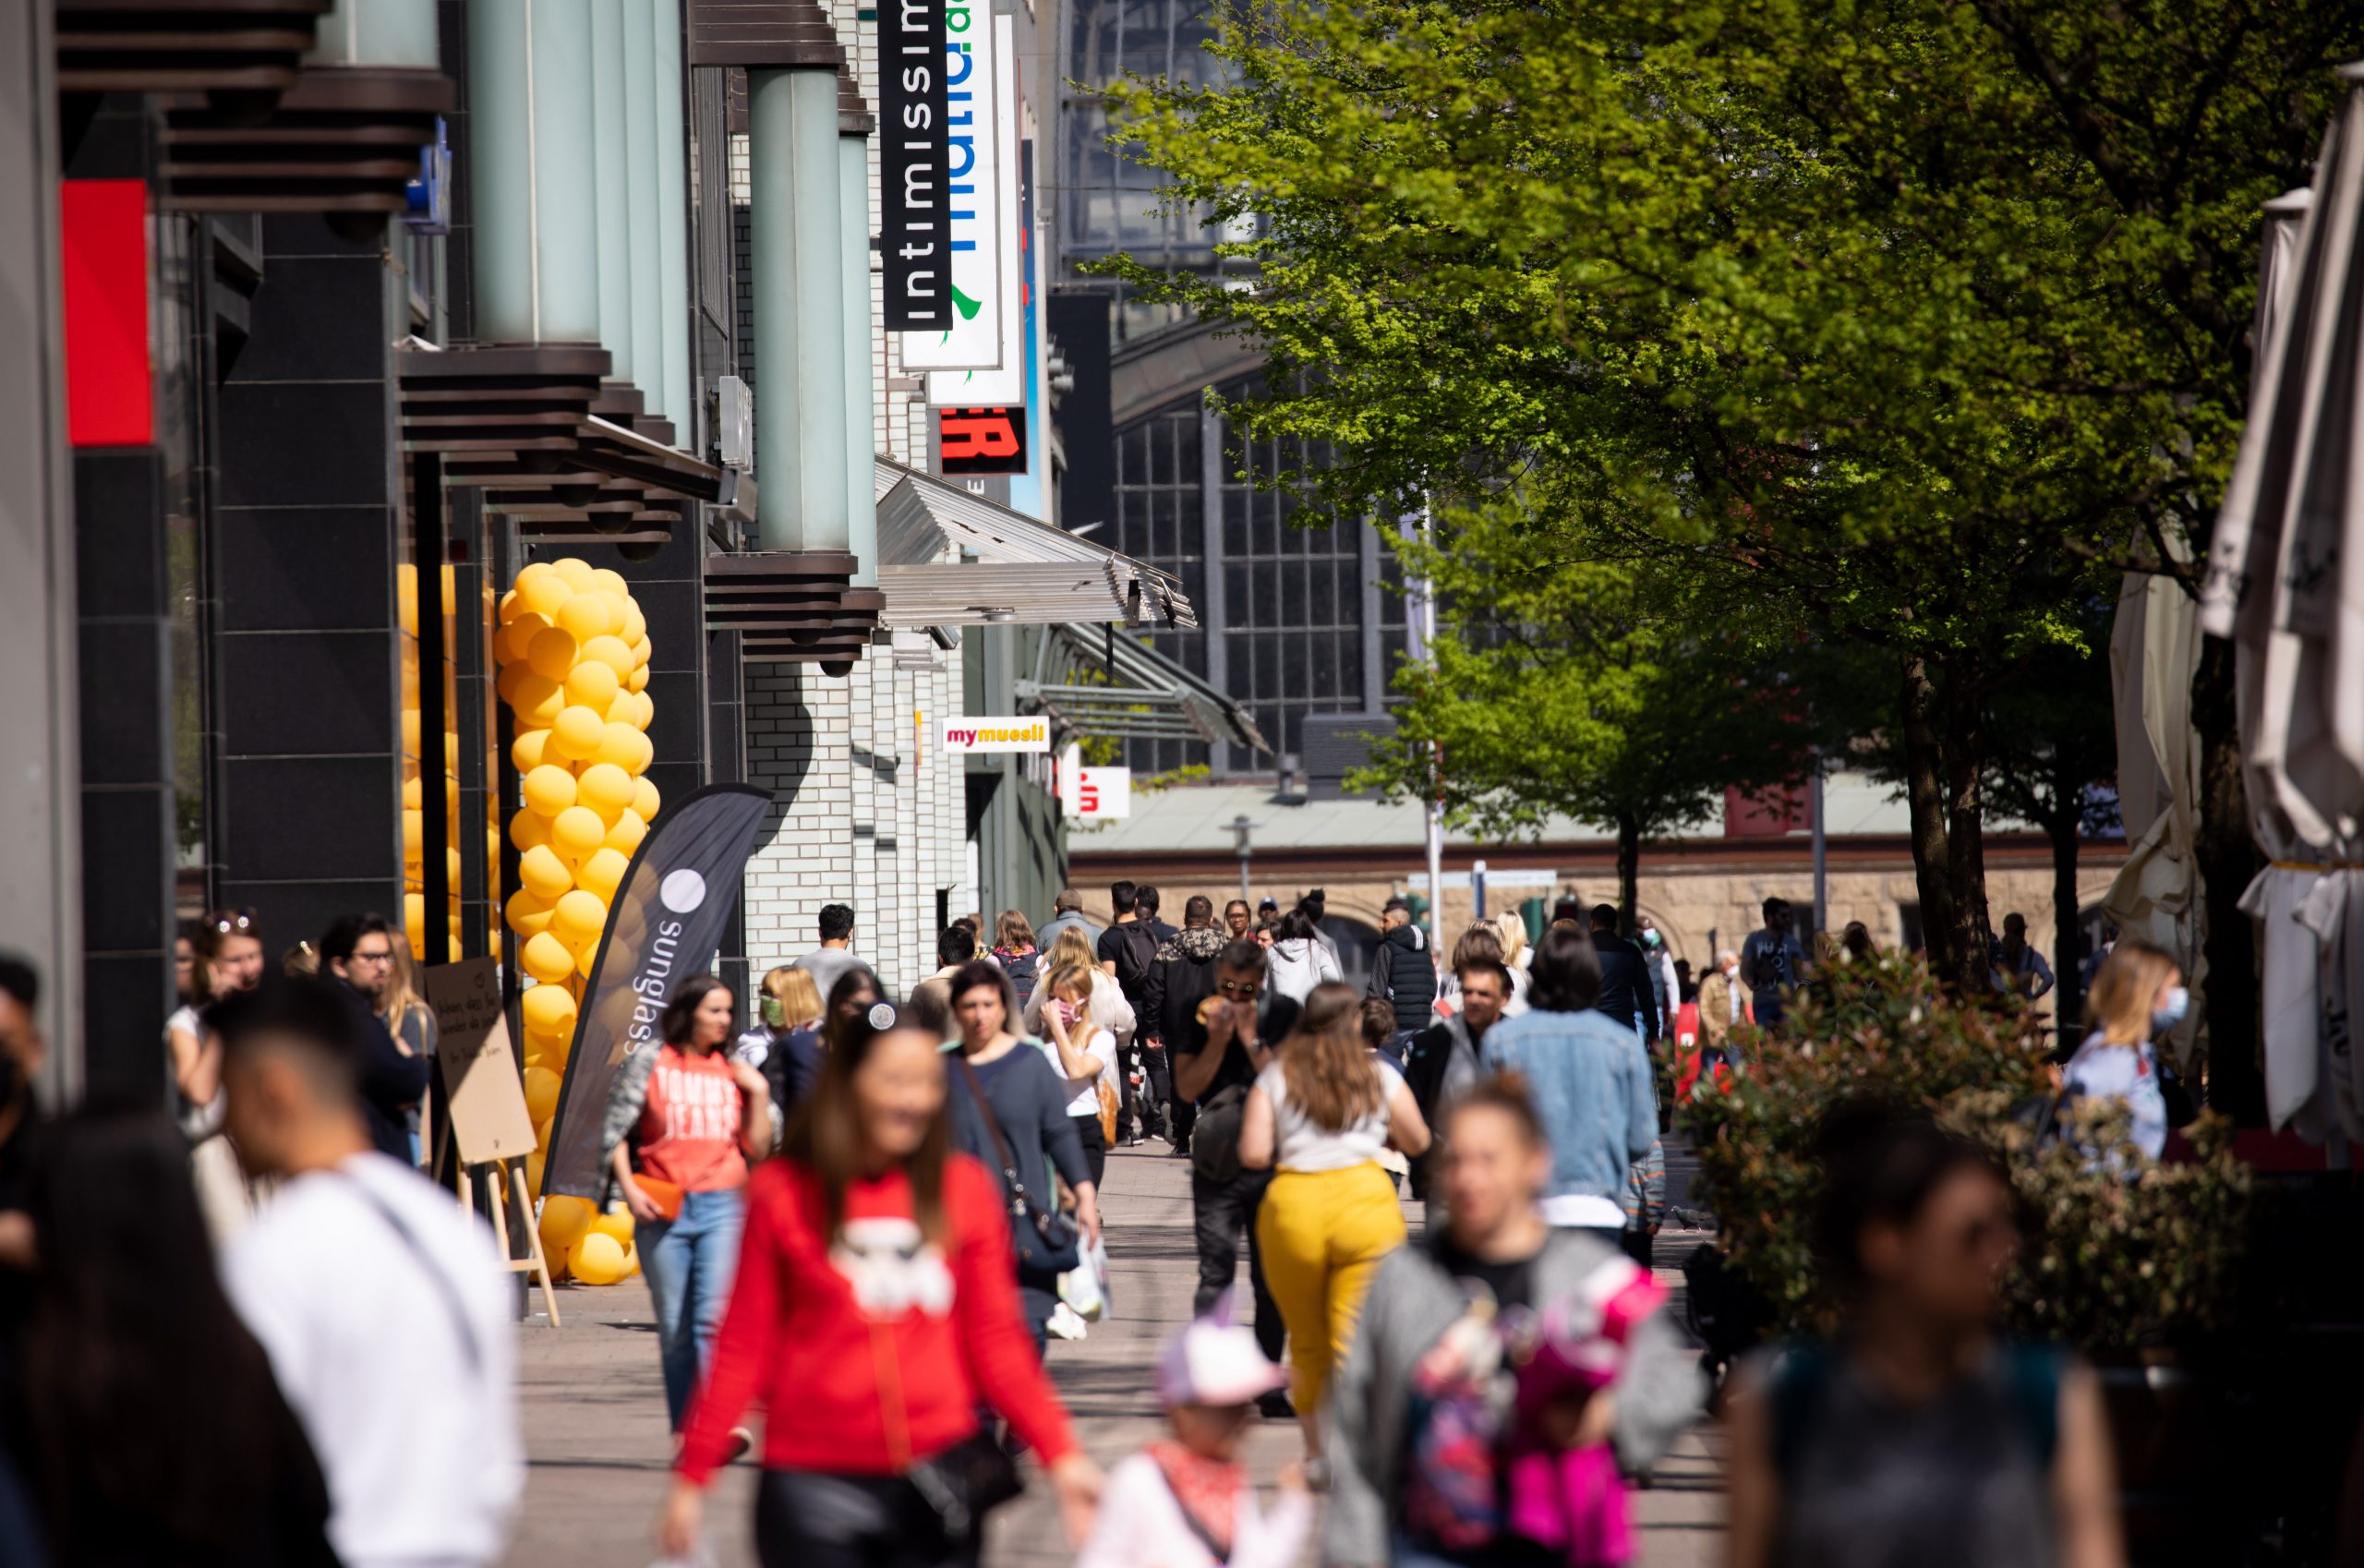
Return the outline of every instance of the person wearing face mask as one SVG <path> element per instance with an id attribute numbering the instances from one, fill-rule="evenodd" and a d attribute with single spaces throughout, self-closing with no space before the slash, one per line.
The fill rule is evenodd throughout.
<path id="1" fill-rule="evenodd" d="M 1649 915 L 1639 915 L 1634 920 L 1635 939 L 1643 949 L 1645 961 L 1664 1032 L 1672 1033 L 1671 1021 L 1683 1000 L 1672 952 Z"/>
<path id="2" fill-rule="evenodd" d="M 1698 1015 L 1703 1070 L 1719 1062 L 1730 1066 L 1737 1063 L 1737 1052 L 1729 1041 L 1733 1029 L 1751 1020 L 1746 987 L 1739 981 L 1739 954 L 1727 948 L 1718 955 L 1718 966 L 1701 982 L 1698 997 Z"/>
<path id="3" fill-rule="evenodd" d="M 714 975 L 699 975 L 677 987 L 660 1016 L 661 1043 L 628 1056 L 611 1088 L 601 1131 L 615 1184 L 635 1220 L 635 1243 L 655 1306 L 669 1413 L 676 1431 L 714 1345 L 738 1263 L 750 1164 L 772 1147 L 771 1099 L 764 1076 L 730 1053 L 733 994 Z"/>
<path id="4" fill-rule="evenodd" d="M 2131 1115 L 2130 1140 L 2153 1160 L 2161 1154 L 2170 1125 L 2169 1082 L 2154 1043 L 2182 1021 L 2189 1008 L 2189 995 L 2174 958 L 2152 943 L 2131 936 L 2121 939 L 2095 975 L 2087 1004 L 2088 1015 L 2097 1025 L 2068 1062 L 2063 1074 L 2063 1107 L 2082 1097 L 2123 1100 Z"/>

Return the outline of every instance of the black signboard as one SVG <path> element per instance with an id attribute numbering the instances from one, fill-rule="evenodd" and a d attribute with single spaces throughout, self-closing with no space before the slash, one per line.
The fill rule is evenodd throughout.
<path id="1" fill-rule="evenodd" d="M 1026 446 L 1027 409 L 1023 405 L 1007 407 L 947 408 L 939 410 L 940 471 L 947 476 L 1009 475 L 1026 473 L 1029 466 Z"/>
<path id="2" fill-rule="evenodd" d="M 883 0 L 876 11 L 880 38 L 880 106 L 881 247 L 885 278 L 884 323 L 889 331 L 942 330 L 952 327 L 946 0 Z"/>

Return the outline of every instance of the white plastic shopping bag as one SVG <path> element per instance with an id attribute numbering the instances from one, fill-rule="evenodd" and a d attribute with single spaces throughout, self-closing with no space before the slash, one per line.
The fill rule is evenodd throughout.
<path id="1" fill-rule="evenodd" d="M 1062 1301 L 1087 1321 L 1099 1321 L 1113 1316 L 1107 1256 L 1104 1241 L 1096 1239 L 1083 1246 L 1079 1266 L 1058 1276 L 1058 1293 Z"/>

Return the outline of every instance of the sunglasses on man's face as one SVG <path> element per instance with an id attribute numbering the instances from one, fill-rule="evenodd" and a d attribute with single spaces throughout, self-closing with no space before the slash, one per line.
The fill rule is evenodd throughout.
<path id="1" fill-rule="evenodd" d="M 1218 980 L 1218 990 L 1226 996 L 1243 999 L 1254 999 L 1260 994 L 1261 981 L 1236 981 L 1229 979 Z"/>

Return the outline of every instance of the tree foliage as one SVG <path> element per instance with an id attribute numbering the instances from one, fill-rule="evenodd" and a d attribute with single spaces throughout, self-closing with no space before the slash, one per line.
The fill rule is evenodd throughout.
<path id="1" fill-rule="evenodd" d="M 1356 782 L 1421 799 L 1440 798 L 1449 822 L 1500 838 L 1533 835 L 1557 815 L 1611 829 L 1617 839 L 1621 908 L 1630 923 L 1636 899 L 1639 852 L 1645 843 L 1705 820 L 1721 807 L 1727 785 L 1754 790 L 1795 780 L 1807 765 L 1808 737 L 1789 688 L 1747 633 L 1681 580 L 1624 564 L 1590 560 L 1547 520 L 1532 516 L 1514 494 L 1472 513 L 1445 514 L 1440 542 L 1397 541 L 1406 578 L 1428 578 L 1441 611 L 1432 665 L 1408 664 L 1397 673 L 1397 728 Z"/>
<path id="2" fill-rule="evenodd" d="M 1135 283 L 1257 336 L 1272 354 L 1272 394 L 1232 411 L 1253 430 L 1331 442 L 1338 463 L 1297 479 L 1341 518 L 1399 514 L 1413 493 L 1474 501 L 1514 484 L 1574 530 L 1587 561 L 1675 565 L 1764 627 L 1791 627 L 1885 649 L 1911 767 L 1915 850 L 1935 954 L 1958 979 L 1983 970 L 1985 699 L 2034 649 L 2088 646 L 2066 606 L 2175 532 L 2201 546 L 2240 426 L 2257 206 L 2298 178 L 2335 88 L 2327 69 L 2359 42 L 2356 8 L 2227 0 L 2091 5 L 2079 0 L 1239 0 L 1222 31 L 1232 80 L 1206 91 L 1141 83 L 1124 95 L 1128 134 L 1181 198 L 1252 229 L 1258 283 L 1244 290 L 1131 267 Z"/>

